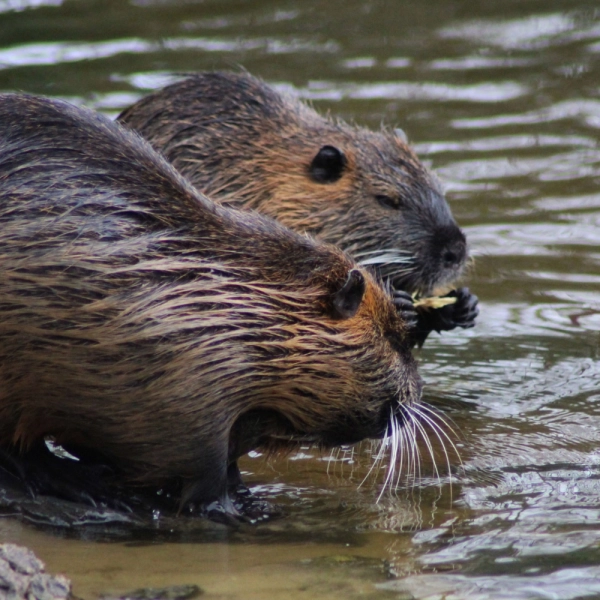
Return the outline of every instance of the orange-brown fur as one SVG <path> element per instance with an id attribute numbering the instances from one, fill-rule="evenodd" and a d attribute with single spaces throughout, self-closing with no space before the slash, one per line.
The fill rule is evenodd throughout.
<path id="1" fill-rule="evenodd" d="M 325 241 L 338 245 L 359 260 L 369 260 L 395 287 L 406 291 L 427 293 L 437 286 L 451 283 L 459 277 L 467 260 L 466 240 L 452 216 L 436 179 L 425 167 L 404 139 L 391 130 L 376 132 L 322 116 L 296 99 L 276 91 L 263 82 L 245 73 L 200 73 L 145 97 L 122 113 L 119 120 L 138 131 L 199 189 L 215 200 L 240 208 L 253 209 L 272 217 L 294 230 L 309 233 Z M 338 150 L 344 163 L 339 172 L 314 174 L 314 162 L 324 146 Z"/>
<path id="2" fill-rule="evenodd" d="M 227 496 L 227 470 L 243 452 L 279 440 L 332 445 L 385 435 L 389 423 L 420 398 L 420 382 L 408 345 L 406 329 L 388 295 L 370 275 L 339 250 L 293 233 L 270 219 L 216 205 L 193 189 L 168 163 L 136 135 L 96 114 L 63 103 L 29 96 L 0 95 L 0 439 L 0 448 L 26 450 L 48 435 L 60 444 L 96 450 L 115 466 L 123 483 L 159 486 L 174 480 L 182 482 L 185 499 L 207 502 Z"/>

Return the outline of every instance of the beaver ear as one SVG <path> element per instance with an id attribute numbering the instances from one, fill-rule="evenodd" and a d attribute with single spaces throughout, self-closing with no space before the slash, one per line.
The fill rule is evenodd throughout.
<path id="1" fill-rule="evenodd" d="M 333 304 L 336 315 L 340 318 L 345 319 L 353 317 L 356 313 L 362 301 L 366 287 L 366 283 L 363 274 L 357 269 L 352 269 L 349 273 L 348 277 L 343 287 L 334 295 Z"/>
<path id="2" fill-rule="evenodd" d="M 347 163 L 344 153 L 334 146 L 324 145 L 319 151 L 313 159 L 309 168 L 310 174 L 313 180 L 319 183 L 333 183 L 340 179 Z"/>

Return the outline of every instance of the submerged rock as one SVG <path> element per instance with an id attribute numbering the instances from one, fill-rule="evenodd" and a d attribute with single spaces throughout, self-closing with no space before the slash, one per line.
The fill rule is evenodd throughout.
<path id="1" fill-rule="evenodd" d="M 112 596 L 104 596 L 101 600 L 191 600 L 196 598 L 203 594 L 203 590 L 196 585 L 182 585 L 163 588 L 148 588 L 138 589 L 128 593 L 120 595 L 116 597 Z"/>
<path id="2" fill-rule="evenodd" d="M 31 550 L 14 544 L 0 544 L 0 597 L 6 600 L 68 600 L 72 598 L 71 591 L 71 582 L 63 575 L 53 576 L 45 573 L 45 564 L 37 558 Z"/>

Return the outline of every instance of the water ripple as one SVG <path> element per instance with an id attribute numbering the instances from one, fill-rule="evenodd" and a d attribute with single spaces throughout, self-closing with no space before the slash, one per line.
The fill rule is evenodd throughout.
<path id="1" fill-rule="evenodd" d="M 600 26 L 594 22 L 583 24 L 574 14 L 562 13 L 554 13 L 545 15 L 538 15 L 506 21 L 474 20 L 466 23 L 443 28 L 439 32 L 440 37 L 448 39 L 466 39 L 479 44 L 492 45 L 507 49 L 536 50 L 571 41 L 593 39 L 600 37 Z"/>
<path id="2" fill-rule="evenodd" d="M 352 83 L 340 83 L 324 81 L 312 81 L 308 87 L 296 89 L 287 84 L 280 84 L 278 89 L 287 90 L 294 90 L 300 97 L 312 100 L 323 100 L 340 101 L 345 99 L 360 100 L 392 100 L 396 99 L 413 100 L 465 101 L 479 103 L 493 103 L 511 100 L 528 94 L 528 88 L 511 81 L 468 85 L 461 85 L 426 82 L 413 83 L 409 82 L 372 82 L 368 84 Z"/>

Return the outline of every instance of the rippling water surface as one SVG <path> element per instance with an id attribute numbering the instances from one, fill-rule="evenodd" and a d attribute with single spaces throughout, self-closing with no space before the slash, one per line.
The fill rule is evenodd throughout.
<path id="1" fill-rule="evenodd" d="M 142 95 L 191 70 L 243 67 L 283 89 L 292 89 L 320 109 L 375 128 L 382 122 L 403 127 L 423 158 L 439 172 L 455 215 L 466 230 L 475 260 L 468 282 L 482 302 L 478 327 L 431 338 L 419 355 L 426 384 L 426 398 L 451 421 L 462 462 L 450 451 L 452 486 L 439 444 L 433 445 L 441 476 L 436 477 L 424 443 L 421 479 L 399 482 L 397 493 L 379 498 L 385 467 L 362 482 L 373 463 L 370 446 L 323 456 L 308 448 L 284 461 L 252 456 L 243 463 L 256 492 L 287 507 L 287 518 L 240 533 L 196 531 L 173 540 L 164 535 L 134 544 L 56 538 L 7 519 L 0 521 L 0 538 L 30 544 L 53 569 L 65 571 L 75 581 L 75 592 L 88 599 L 141 586 L 198 583 L 210 598 L 579 598 L 600 596 L 600 88 L 600 6 L 583 0 L 453 1 L 408 2 L 337 0 L 328 1 L 140 0 L 0 0 L 0 89 L 28 91 L 66 98 L 113 115 Z"/>

